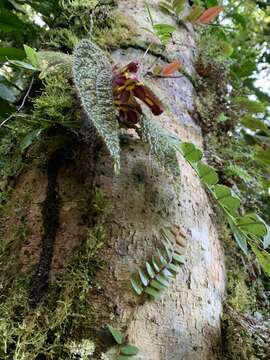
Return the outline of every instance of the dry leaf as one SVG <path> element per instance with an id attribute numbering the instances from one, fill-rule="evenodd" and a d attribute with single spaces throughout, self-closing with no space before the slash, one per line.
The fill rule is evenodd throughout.
<path id="1" fill-rule="evenodd" d="M 223 6 L 215 6 L 206 10 L 196 21 L 197 23 L 202 24 L 207 24 L 214 20 L 220 13 L 223 9 Z"/>
<path id="2" fill-rule="evenodd" d="M 169 64 L 165 65 L 161 72 L 161 75 L 164 76 L 169 76 L 171 75 L 176 71 L 180 69 L 182 65 L 181 64 L 179 61 L 175 61 Z"/>

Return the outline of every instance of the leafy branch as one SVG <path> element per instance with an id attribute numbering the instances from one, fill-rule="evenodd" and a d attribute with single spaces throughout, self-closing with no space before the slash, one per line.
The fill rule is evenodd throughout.
<path id="1" fill-rule="evenodd" d="M 163 23 L 154 23 L 154 21 L 151 13 L 150 8 L 147 2 L 145 0 L 145 5 L 149 18 L 150 23 L 152 27 L 153 31 L 149 30 L 148 28 L 144 28 L 144 30 L 146 30 L 159 38 L 162 44 L 166 45 L 168 43 L 172 36 L 172 34 L 176 29 L 176 27 L 172 25 Z"/>
<path id="2" fill-rule="evenodd" d="M 144 267 L 138 269 L 138 274 L 131 277 L 131 285 L 136 294 L 139 295 L 147 294 L 154 299 L 158 299 L 164 290 L 169 286 L 172 279 L 174 279 L 179 270 L 179 266 L 184 263 L 184 257 L 175 247 L 171 239 L 175 236 L 171 231 L 163 228 L 161 232 L 163 237 L 162 248 L 157 248 L 156 252 L 152 256 L 150 260 L 146 262 Z"/>
<path id="3" fill-rule="evenodd" d="M 260 264 L 265 272 L 270 276 L 270 255 L 266 250 L 270 245 L 270 227 L 256 213 L 246 214 L 240 217 L 239 208 L 241 204 L 240 200 L 229 187 L 217 183 L 219 180 L 217 172 L 210 166 L 201 161 L 203 154 L 194 144 L 185 142 L 181 144 L 178 139 L 171 137 L 173 142 L 175 140 L 175 147 L 184 157 L 196 172 L 202 182 L 207 188 L 223 212 L 230 227 L 236 241 L 241 249 L 247 254 L 249 244 L 252 250 L 257 257 Z"/>

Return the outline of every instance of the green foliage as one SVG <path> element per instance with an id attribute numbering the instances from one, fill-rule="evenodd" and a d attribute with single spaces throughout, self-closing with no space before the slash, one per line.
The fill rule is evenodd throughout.
<path id="1" fill-rule="evenodd" d="M 74 53 L 73 75 L 75 84 L 78 90 L 83 107 L 90 121 L 92 121 L 99 134 L 103 139 L 114 161 L 116 171 L 118 171 L 120 167 L 120 148 L 118 134 L 118 124 L 115 111 L 112 90 L 112 72 L 110 64 L 102 50 L 98 46 L 91 42 L 83 39 L 75 48 Z"/>
<path id="2" fill-rule="evenodd" d="M 149 31 L 159 38 L 162 44 L 166 45 L 170 40 L 172 38 L 172 34 L 176 29 L 176 27 L 172 25 L 163 23 L 154 23 L 153 18 L 151 13 L 150 8 L 147 2 L 145 2 L 145 4 L 148 14 L 149 18 L 147 19 L 149 20 L 152 27 L 153 31 L 148 30 L 150 29 L 145 29 L 145 30 Z"/>
<path id="3" fill-rule="evenodd" d="M 169 14 L 179 16 L 182 11 L 185 7 L 186 3 L 186 0 L 166 0 L 158 2 L 161 9 L 162 10 Z"/>
<path id="4" fill-rule="evenodd" d="M 117 360 L 125 360 L 132 359 L 132 357 L 136 355 L 140 351 L 137 347 L 126 342 L 124 335 L 117 329 L 108 324 L 107 326 L 111 334 L 116 342 L 119 346 L 119 353 L 116 359 Z"/>
<path id="5" fill-rule="evenodd" d="M 77 120 L 74 112 L 75 110 L 76 99 L 67 79 L 62 75 L 60 74 L 56 76 L 50 76 L 46 77 L 43 81 L 44 86 L 44 90 L 39 97 L 36 97 L 33 102 L 33 110 L 31 118 L 35 123 L 44 127 L 49 127 L 57 123 L 59 123 L 67 127 L 77 127 L 81 124 Z"/>
<path id="6" fill-rule="evenodd" d="M 131 285 L 135 293 L 138 295 L 146 294 L 154 299 L 158 299 L 164 290 L 169 286 L 171 281 L 179 271 L 179 266 L 184 263 L 184 258 L 180 252 L 175 247 L 173 242 L 174 236 L 168 229 L 162 229 L 163 244 L 162 248 L 158 248 L 149 261 L 145 263 L 145 267 L 138 270 L 138 274 L 131 277 Z"/>
<path id="7" fill-rule="evenodd" d="M 119 46 L 125 46 L 132 45 L 136 42 L 136 38 L 138 35 L 137 28 L 137 24 L 135 23 L 133 18 L 124 13 L 118 10 L 112 12 L 107 20 L 105 25 L 101 26 L 97 22 L 97 24 L 93 26 L 92 39 L 97 44 L 102 48 L 111 50 L 119 48 Z"/>
<path id="8" fill-rule="evenodd" d="M 18 248 L 29 235 L 25 221 L 25 216 L 31 196 L 29 193 L 24 193 L 23 197 L 19 197 L 16 207 L 22 214 L 20 224 L 15 224 L 10 234 L 6 234 L 5 238 L 1 240 L 0 253 L 1 308 L 0 337 L 0 358 L 9 360 L 14 359 L 26 359 L 33 360 L 46 354 L 47 359 L 64 359 L 71 360 L 80 355 L 90 355 L 98 342 L 92 334 L 92 326 L 101 326 L 97 320 L 97 311 L 89 300 L 91 289 L 97 291 L 96 274 L 98 270 L 105 266 L 101 250 L 106 242 L 106 236 L 104 225 L 111 211 L 110 207 L 103 193 L 97 190 L 91 206 L 99 220 L 96 225 L 88 229 L 88 234 L 81 242 L 78 248 L 73 250 L 73 256 L 66 265 L 63 273 L 52 282 L 45 301 L 36 309 L 30 308 L 28 302 L 29 280 L 31 273 L 22 269 L 18 259 Z M 1 219 L 5 220 L 10 216 L 14 215 L 8 205 L 1 209 Z"/>
<path id="9" fill-rule="evenodd" d="M 245 97 L 241 96 L 235 98 L 235 103 L 241 107 L 243 109 L 250 113 L 262 113 L 264 112 L 266 108 L 265 105 L 258 101 L 251 100 Z"/>
<path id="10" fill-rule="evenodd" d="M 206 185 L 211 194 L 223 211 L 237 243 L 242 250 L 247 254 L 247 242 L 248 242 L 256 254 L 261 254 L 259 248 L 265 246 L 265 241 L 268 244 L 270 233 L 270 228 L 257 214 L 247 214 L 243 216 L 240 216 L 238 210 L 240 206 L 240 199 L 233 193 L 231 189 L 226 186 L 218 184 L 218 175 L 214 169 L 208 165 L 199 160 L 202 158 L 202 152 L 192 144 L 188 143 L 183 143 L 178 145 L 178 149 L 194 169 L 200 178 L 203 184 Z M 258 259 L 261 265 L 268 275 L 269 271 L 265 265 L 266 261 L 264 260 L 266 256 L 264 252 L 264 255 L 259 256 Z"/>

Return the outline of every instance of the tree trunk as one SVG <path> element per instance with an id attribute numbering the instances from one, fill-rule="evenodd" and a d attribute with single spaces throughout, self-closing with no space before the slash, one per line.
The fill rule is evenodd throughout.
<path id="1" fill-rule="evenodd" d="M 106 152 L 97 146 L 92 148 L 95 157 L 86 145 L 78 145 L 78 156 L 75 162 L 55 159 L 59 165 L 54 174 L 32 167 L 21 174 L 11 201 L 15 209 L 20 198 L 31 191 L 31 199 L 26 200 L 24 207 L 29 233 L 20 248 L 20 262 L 27 267 L 37 263 L 46 239 L 44 207 L 48 207 L 49 184 L 58 192 L 51 199 L 50 212 L 58 203 L 59 215 L 53 224 L 57 228 L 53 248 L 52 264 L 42 265 L 51 269 L 51 280 L 63 271 L 64 263 L 78 244 L 100 226 L 106 239 L 102 238 L 103 246 L 99 254 L 107 265 L 97 272 L 95 280 L 97 287 L 89 293 L 89 301 L 95 310 L 97 319 L 92 339 L 99 337 L 102 341 L 103 331 L 98 331 L 108 322 L 127 332 L 130 343 L 135 344 L 140 350 L 137 359 L 152 360 L 202 360 L 219 359 L 221 355 L 221 334 L 220 321 L 225 282 L 223 253 L 220 245 L 212 207 L 205 189 L 194 172 L 184 159 L 179 156 L 180 175 L 173 175 L 164 171 L 134 133 L 130 132 L 121 139 L 121 175 L 114 175 L 110 158 Z M 160 231 L 165 227 L 186 234 L 185 262 L 172 284 L 159 300 L 142 302 L 131 292 L 129 280 L 132 274 L 146 262 L 161 238 Z M 204 140 L 200 127 L 191 116 L 195 111 L 194 101 L 197 95 L 188 76 L 171 79 L 150 78 L 146 81 L 165 105 L 166 111 L 154 120 L 183 141 L 193 142 L 202 149 Z M 158 57 L 152 49 L 143 59 L 142 41 L 158 42 L 153 35 L 142 29 L 149 26 L 143 0 L 118 0 L 119 10 L 133 19 L 139 36 L 137 42 L 126 48 L 114 51 L 112 55 L 115 61 L 124 64 L 136 59 L 142 62 L 143 74 Z M 162 63 L 179 60 L 187 72 L 192 76 L 196 52 L 195 34 L 191 26 L 187 28 L 176 25 L 178 29 L 173 35 L 173 39 L 160 56 Z M 175 24 L 171 17 L 163 14 L 158 8 L 158 1 L 149 1 L 154 22 Z M 101 193 L 107 209 L 97 209 L 97 198 Z M 35 281 L 40 282 L 37 269 L 32 284 L 37 294 Z M 115 349 L 104 350 L 109 358 Z M 48 279 L 42 279 L 44 288 L 48 286 Z M 46 180 L 54 175 L 54 183 Z M 11 221 L 16 221 L 16 215 Z"/>

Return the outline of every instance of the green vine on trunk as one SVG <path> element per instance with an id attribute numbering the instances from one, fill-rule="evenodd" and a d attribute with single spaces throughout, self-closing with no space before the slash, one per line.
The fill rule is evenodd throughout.
<path id="1" fill-rule="evenodd" d="M 140 296 L 145 294 L 149 296 L 153 299 L 159 299 L 161 295 L 167 288 L 175 277 L 179 272 L 180 265 L 182 265 L 185 261 L 184 257 L 174 243 L 175 236 L 169 229 L 162 229 L 161 233 L 163 238 L 162 244 L 162 248 L 157 248 L 155 253 L 152 256 L 150 260 L 145 263 L 143 268 L 139 268 L 137 275 L 132 276 L 130 281 L 132 288 L 136 294 Z"/>

